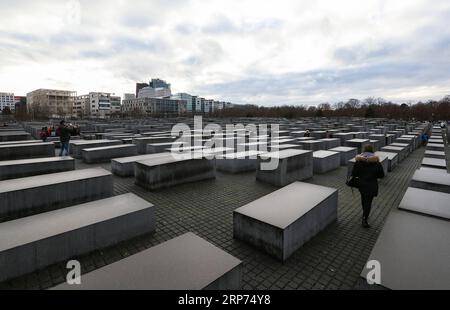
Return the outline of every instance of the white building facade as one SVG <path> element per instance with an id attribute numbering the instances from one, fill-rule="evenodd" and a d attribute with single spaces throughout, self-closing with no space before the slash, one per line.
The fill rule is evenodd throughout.
<path id="1" fill-rule="evenodd" d="M 15 109 L 15 100 L 14 93 L 0 92 L 0 113 L 7 107 L 12 111 L 16 110 Z"/>

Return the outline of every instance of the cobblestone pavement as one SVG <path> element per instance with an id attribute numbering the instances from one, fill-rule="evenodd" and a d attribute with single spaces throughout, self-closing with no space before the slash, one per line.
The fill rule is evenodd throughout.
<path id="1" fill-rule="evenodd" d="M 243 289 L 371 289 L 359 275 L 382 228 L 385 219 L 390 210 L 398 206 L 407 188 L 413 173 L 420 165 L 424 151 L 423 147 L 414 152 L 380 182 L 380 195 L 374 201 L 374 206 L 370 220 L 373 228 L 365 229 L 360 226 L 362 213 L 358 191 L 353 192 L 345 184 L 347 167 L 343 167 L 326 174 L 314 176 L 310 183 L 338 188 L 339 192 L 338 221 L 312 239 L 296 252 L 283 264 L 252 247 L 232 238 L 232 211 L 237 208 L 277 189 L 272 186 L 256 181 L 254 172 L 236 175 L 218 173 L 217 179 L 183 185 L 152 192 L 147 191 L 134 184 L 134 178 L 124 178 L 114 177 L 115 194 L 132 192 L 156 205 L 157 225 L 156 232 L 101 250 L 77 258 L 81 263 L 83 273 L 91 271 L 190 231 L 211 242 L 244 262 Z M 31 274 L 0 284 L 0 289 L 45 289 L 63 282 L 67 271 L 64 264 L 60 263 Z M 91 167 L 77 161 L 77 169 Z M 109 164 L 103 164 L 104 168 L 109 169 Z"/>

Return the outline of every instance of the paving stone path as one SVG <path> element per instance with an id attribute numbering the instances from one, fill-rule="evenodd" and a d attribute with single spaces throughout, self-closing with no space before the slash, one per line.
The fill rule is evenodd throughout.
<path id="1" fill-rule="evenodd" d="M 232 238 L 232 211 L 237 208 L 277 189 L 274 187 L 255 180 L 255 173 L 250 173 L 235 175 L 218 173 L 217 179 L 178 186 L 173 188 L 150 192 L 135 185 L 134 178 L 124 178 L 114 177 L 115 195 L 132 192 L 157 205 L 157 228 L 155 233 L 124 242 L 101 251 L 96 251 L 78 258 L 81 263 L 83 273 L 91 271 L 190 231 L 211 242 L 244 262 L 243 289 L 371 289 L 359 275 L 377 239 L 387 215 L 391 209 L 398 206 L 407 188 L 414 171 L 420 166 L 424 151 L 423 146 L 411 154 L 380 182 L 380 195 L 374 201 L 374 206 L 370 220 L 372 229 L 365 229 L 360 226 L 362 213 L 358 191 L 353 192 L 344 184 L 348 169 L 344 167 L 322 175 L 316 175 L 309 182 L 339 189 L 338 221 L 316 236 L 295 253 L 283 264 L 246 244 Z M 34 273 L 0 284 L 0 289 L 45 289 L 64 282 L 67 271 L 64 264 L 60 263 Z M 83 164 L 77 159 L 77 169 L 96 166 Z M 103 168 L 110 169 L 109 164 L 102 164 Z"/>

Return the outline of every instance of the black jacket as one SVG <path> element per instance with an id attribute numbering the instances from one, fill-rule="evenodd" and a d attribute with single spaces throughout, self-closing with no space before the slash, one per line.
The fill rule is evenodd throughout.
<path id="1" fill-rule="evenodd" d="M 69 126 L 61 125 L 59 128 L 60 142 L 64 143 L 65 142 L 69 142 L 71 134 L 73 134 L 73 129 L 68 127 Z"/>
<path id="2" fill-rule="evenodd" d="M 368 158 L 361 156 L 356 156 L 356 162 L 353 168 L 352 175 L 354 178 L 358 178 L 358 188 L 361 193 L 364 194 L 376 196 L 378 195 L 378 183 L 377 179 L 385 177 L 384 171 L 382 166 L 377 156 L 368 157 Z"/>

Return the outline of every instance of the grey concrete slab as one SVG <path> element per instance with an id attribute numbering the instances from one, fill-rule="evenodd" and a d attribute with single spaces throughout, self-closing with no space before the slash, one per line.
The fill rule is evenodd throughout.
<path id="1" fill-rule="evenodd" d="M 31 158 L 50 157 L 55 156 L 55 147 L 53 143 L 50 142 L 46 143 L 42 142 L 40 143 L 20 144 L 16 144 L 4 145 L 0 146 L 0 161 L 6 160 L 25 159 Z"/>
<path id="2" fill-rule="evenodd" d="M 19 213 L 25 211 L 38 211 L 42 209 L 50 209 L 66 207 L 71 205 L 108 197 L 113 195 L 113 185 L 112 174 L 107 170 L 100 168 L 92 168 L 36 176 L 0 181 L 0 200 L 2 203 L 0 206 L 0 216 Z"/>
<path id="3" fill-rule="evenodd" d="M 341 155 L 339 152 L 327 151 L 317 151 L 313 153 L 313 172 L 316 173 L 326 173 L 333 170 L 338 168 L 340 166 L 341 160 Z"/>
<path id="4" fill-rule="evenodd" d="M 346 146 L 352 147 L 356 147 L 358 149 L 358 153 L 361 153 L 364 145 L 369 144 L 369 139 L 351 139 L 346 141 Z"/>
<path id="5" fill-rule="evenodd" d="M 192 233 L 187 233 L 144 251 L 126 258 L 82 276 L 82 284 L 69 286 L 66 283 L 53 288 L 57 290 L 189 290 L 212 289 L 216 290 L 241 289 L 242 267 L 241 261 Z"/>
<path id="6" fill-rule="evenodd" d="M 374 151 L 379 151 L 381 147 L 381 141 L 377 140 L 369 140 L 369 145 L 370 143 L 373 147 Z"/>
<path id="7" fill-rule="evenodd" d="M 407 211 L 411 211 L 433 216 L 438 217 L 449 220 L 450 218 L 450 193 L 438 192 L 432 190 L 420 189 L 422 188 L 409 187 L 406 192 L 398 208 Z"/>
<path id="8" fill-rule="evenodd" d="M 445 145 L 443 144 L 432 143 L 428 143 L 426 146 L 426 150 L 435 151 L 444 151 L 445 149 Z"/>
<path id="9" fill-rule="evenodd" d="M 435 168 L 447 170 L 446 160 L 444 159 L 440 159 L 424 157 L 422 161 L 422 166 L 426 167 L 430 167 Z"/>
<path id="10" fill-rule="evenodd" d="M 410 186 L 412 187 L 425 189 L 428 190 L 437 191 L 446 193 L 450 193 L 450 174 L 446 173 L 437 172 L 432 170 L 426 170 L 420 169 L 415 172 L 411 180 Z M 437 171 L 442 170 L 441 168 Z M 450 200 L 449 203 L 450 206 Z"/>
<path id="11" fill-rule="evenodd" d="M 263 152 L 257 151 L 246 151 L 244 152 L 240 152 L 229 154 L 221 155 L 217 156 L 216 161 L 216 166 L 217 170 L 227 172 L 234 173 L 238 173 L 250 171 L 256 171 L 258 162 L 258 156 Z"/>
<path id="12" fill-rule="evenodd" d="M 415 147 L 415 139 L 413 138 L 406 138 L 405 135 L 402 135 L 402 136 L 396 139 L 395 139 L 394 143 L 406 144 L 409 145 L 410 149 L 410 152 L 414 151 Z"/>
<path id="13" fill-rule="evenodd" d="M 386 143 L 388 139 L 384 134 L 371 134 L 370 136 L 369 134 L 369 139 L 374 140 L 378 140 L 379 142 L 380 140 L 379 145 L 380 148 L 386 146 Z"/>
<path id="14" fill-rule="evenodd" d="M 404 211 L 393 210 L 389 216 L 367 261 L 376 260 L 381 264 L 381 285 L 388 288 L 398 290 L 415 290 L 450 289 L 450 269 L 448 265 L 450 258 L 450 244 L 448 240 L 450 233 L 450 226 L 446 220 L 425 216 Z M 366 266 L 360 275 L 365 279 L 369 270 Z"/>
<path id="15" fill-rule="evenodd" d="M 445 152 L 443 151 L 436 151 L 426 150 L 424 154 L 425 157 L 432 158 L 445 159 Z"/>
<path id="16" fill-rule="evenodd" d="M 0 281 L 34 271 L 60 261 L 114 244 L 155 230 L 155 214 L 153 205 L 133 194 L 126 194 L 27 217 L 8 222 L 0 223 Z"/>
<path id="17" fill-rule="evenodd" d="M 161 137 L 157 137 L 153 136 L 152 137 L 148 137 L 136 138 L 133 139 L 133 144 L 137 145 L 138 154 L 145 154 L 147 150 L 147 144 L 158 143 L 164 143 L 171 142 L 175 141 L 175 138 L 170 136 Z"/>
<path id="18" fill-rule="evenodd" d="M 11 141 L 31 140 L 31 135 L 28 133 L 24 131 L 4 131 L 0 132 L 0 142 Z"/>
<path id="19" fill-rule="evenodd" d="M 147 144 L 146 153 L 148 154 L 152 154 L 161 153 L 167 150 L 167 149 L 176 148 L 182 147 L 182 143 L 178 142 L 165 142 L 163 143 L 155 143 Z"/>
<path id="20" fill-rule="evenodd" d="M 123 177 L 127 177 L 134 176 L 134 163 L 137 161 L 149 160 L 155 158 L 162 157 L 171 156 L 171 152 L 163 152 L 156 154 L 148 154 L 119 158 L 115 158 L 111 160 L 111 171 L 116 175 Z"/>
<path id="21" fill-rule="evenodd" d="M 322 139 L 318 140 L 321 141 L 325 142 L 325 150 L 329 150 L 329 149 L 341 146 L 341 140 L 338 138 L 324 138 L 326 139 Z"/>
<path id="22" fill-rule="evenodd" d="M 349 160 L 357 156 L 357 148 L 353 147 L 349 147 L 341 146 L 342 147 L 338 147 L 330 149 L 329 150 L 329 151 L 338 152 L 340 153 L 340 162 L 341 166 L 347 166 Z"/>
<path id="23" fill-rule="evenodd" d="M 427 167 L 422 166 L 417 169 L 417 170 L 424 171 L 431 171 L 436 173 L 447 174 L 448 172 L 446 170 L 437 168 Z"/>
<path id="24" fill-rule="evenodd" d="M 408 151 L 406 147 L 397 147 L 389 145 L 381 148 L 380 151 L 384 152 L 397 153 L 398 155 L 398 162 L 400 162 L 404 160 L 407 156 Z"/>
<path id="25" fill-rule="evenodd" d="M 78 140 L 70 141 L 69 151 L 73 158 L 80 159 L 82 158 L 82 150 L 88 148 L 93 148 L 109 146 L 118 145 L 123 145 L 122 141 L 118 140 L 111 140 L 106 139 L 102 140 Z"/>
<path id="26" fill-rule="evenodd" d="M 136 184 L 149 190 L 154 190 L 202 180 L 212 179 L 216 178 L 215 160 L 209 160 L 205 158 L 200 158 L 198 159 L 189 157 L 185 158 L 175 158 L 172 156 L 168 157 L 160 157 L 149 160 L 139 161 L 135 162 L 135 178 Z"/>
<path id="27" fill-rule="evenodd" d="M 0 146 L 9 145 L 26 144 L 41 143 L 44 141 L 40 140 L 22 140 L 20 141 L 12 141 L 0 142 Z"/>
<path id="28" fill-rule="evenodd" d="M 122 144 L 120 145 L 105 146 L 99 147 L 82 149 L 82 156 L 83 162 L 88 163 L 95 163 L 108 162 L 114 158 L 120 158 L 130 156 L 137 156 L 137 149 L 136 145 L 132 144 Z"/>
<path id="29" fill-rule="evenodd" d="M 75 160 L 71 157 L 49 157 L 45 158 L 41 158 L 5 161 L 0 161 L 0 180 L 4 180 L 38 175 L 45 174 L 74 170 L 75 168 Z"/>
<path id="30" fill-rule="evenodd" d="M 379 151 L 375 153 L 377 156 L 383 157 L 387 157 L 388 161 L 388 172 L 392 172 L 398 164 L 398 157 L 399 159 L 398 153 L 387 152 L 381 151 Z"/>
<path id="31" fill-rule="evenodd" d="M 275 146 L 269 145 L 269 151 L 280 151 L 286 149 L 303 149 L 301 145 L 299 144 L 280 144 Z"/>
<path id="32" fill-rule="evenodd" d="M 325 149 L 325 143 L 324 141 L 316 140 L 306 140 L 302 141 L 299 141 L 299 143 L 302 147 L 305 150 L 316 151 Z"/>
<path id="33" fill-rule="evenodd" d="M 235 238 L 245 241 L 279 259 L 284 261 L 305 243 L 337 218 L 337 189 L 300 182 L 296 182 L 235 210 L 233 214 L 233 233 Z"/>
<path id="34" fill-rule="evenodd" d="M 397 147 L 401 147 L 405 148 L 407 153 L 406 156 L 413 151 L 412 145 L 407 143 L 406 143 L 395 142 L 391 144 L 388 146 Z"/>
<path id="35" fill-rule="evenodd" d="M 341 145 L 345 145 L 345 143 L 348 139 L 349 140 L 353 139 L 353 134 L 351 133 L 334 133 L 333 132 L 332 137 L 341 139 Z"/>
<path id="36" fill-rule="evenodd" d="M 256 179 L 276 186 L 284 186 L 293 182 L 308 179 L 313 176 L 313 152 L 305 150 L 288 149 L 277 152 L 271 152 L 260 155 L 257 167 Z M 276 160 L 278 163 L 274 169 L 270 170 L 263 170 L 262 162 L 270 162 L 275 163 Z"/>

